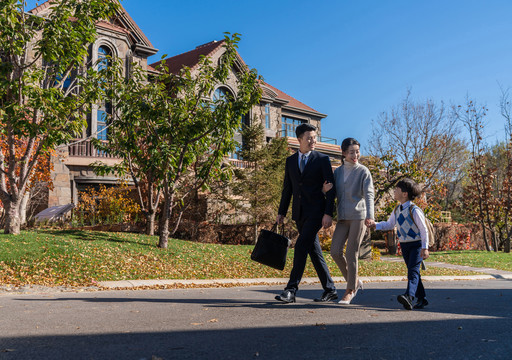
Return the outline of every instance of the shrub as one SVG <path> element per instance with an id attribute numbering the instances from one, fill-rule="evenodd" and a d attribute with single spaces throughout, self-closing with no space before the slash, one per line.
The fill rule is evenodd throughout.
<path id="1" fill-rule="evenodd" d="M 80 194 L 80 199 L 74 211 L 74 223 L 82 226 L 87 225 L 106 225 L 126 223 L 134 223 L 138 222 L 140 215 L 140 206 L 134 200 L 129 197 L 129 190 L 126 186 L 108 188 L 104 185 L 100 185 L 99 191 L 91 187 L 86 191 Z"/>

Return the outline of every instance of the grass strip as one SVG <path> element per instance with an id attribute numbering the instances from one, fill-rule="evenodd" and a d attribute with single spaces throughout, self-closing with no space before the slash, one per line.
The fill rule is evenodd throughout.
<path id="1" fill-rule="evenodd" d="M 188 279 L 261 278 L 288 277 L 291 270 L 293 249 L 289 250 L 287 266 L 283 271 L 275 270 L 251 261 L 250 256 L 253 246 L 208 244 L 173 239 L 169 240 L 168 250 L 156 248 L 158 237 L 138 234 L 71 230 L 39 230 L 37 231 L 24 231 L 18 236 L 0 234 L 0 283 L 16 286 L 30 285 L 53 286 L 93 286 L 99 281 L 133 280 L 140 279 Z M 403 262 L 369 261 L 359 261 L 360 276 L 402 276 L 407 273 Z M 468 275 L 474 273 L 469 272 L 430 267 L 422 275 Z M 326 253 L 325 258 L 333 276 L 342 276 L 330 255 Z M 316 276 L 312 263 L 308 262 L 304 277 Z"/>

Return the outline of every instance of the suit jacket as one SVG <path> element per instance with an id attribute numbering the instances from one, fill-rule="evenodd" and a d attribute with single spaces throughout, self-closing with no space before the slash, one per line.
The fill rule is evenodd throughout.
<path id="1" fill-rule="evenodd" d="M 309 217 L 317 217 L 321 218 L 325 214 L 333 216 L 334 200 L 335 194 L 333 190 L 329 191 L 325 196 L 322 192 L 323 183 L 327 181 L 334 183 L 332 167 L 328 156 L 312 150 L 307 162 L 303 174 L 300 173 L 298 163 L 298 152 L 290 156 L 286 159 L 285 172 L 281 199 L 278 214 L 285 216 L 287 212 L 292 196 L 293 196 L 292 211 L 292 219 L 296 221 Z"/>

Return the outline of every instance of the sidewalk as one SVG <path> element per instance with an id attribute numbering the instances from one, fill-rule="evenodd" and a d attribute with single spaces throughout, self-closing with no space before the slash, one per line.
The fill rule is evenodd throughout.
<path id="1" fill-rule="evenodd" d="M 256 278 L 254 279 L 223 279 L 203 280 L 199 279 L 195 280 L 137 280 L 109 281 L 99 282 L 98 286 L 109 289 L 121 289 L 141 287 L 164 286 L 176 286 L 174 285 L 209 287 L 224 286 L 278 285 L 288 283 L 288 278 Z M 469 280 L 508 279 L 512 279 L 512 272 L 488 268 L 479 268 L 467 266 L 450 264 L 439 262 L 426 262 L 426 266 L 449 268 L 457 270 L 479 272 L 483 274 L 479 275 L 459 276 L 422 276 L 422 280 L 429 281 Z M 382 276 L 360 277 L 363 282 L 378 282 L 401 281 L 406 281 L 408 277 L 404 276 Z M 319 283 L 318 278 L 310 277 L 301 279 L 301 284 L 312 284 Z M 384 258 L 381 260 L 393 262 L 403 262 L 401 258 Z M 345 281 L 343 277 L 334 277 L 333 280 L 338 283 Z"/>

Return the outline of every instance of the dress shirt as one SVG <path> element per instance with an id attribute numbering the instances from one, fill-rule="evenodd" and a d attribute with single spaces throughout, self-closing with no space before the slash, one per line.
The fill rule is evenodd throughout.
<path id="1" fill-rule="evenodd" d="M 305 161 L 305 165 L 306 167 L 309 157 L 309 156 L 311 153 L 311 151 L 308 152 L 304 154 L 300 152 L 300 150 L 297 152 L 299 153 L 298 160 L 298 165 L 300 170 L 300 164 L 302 157 L 302 155 L 305 155 L 306 156 Z"/>

